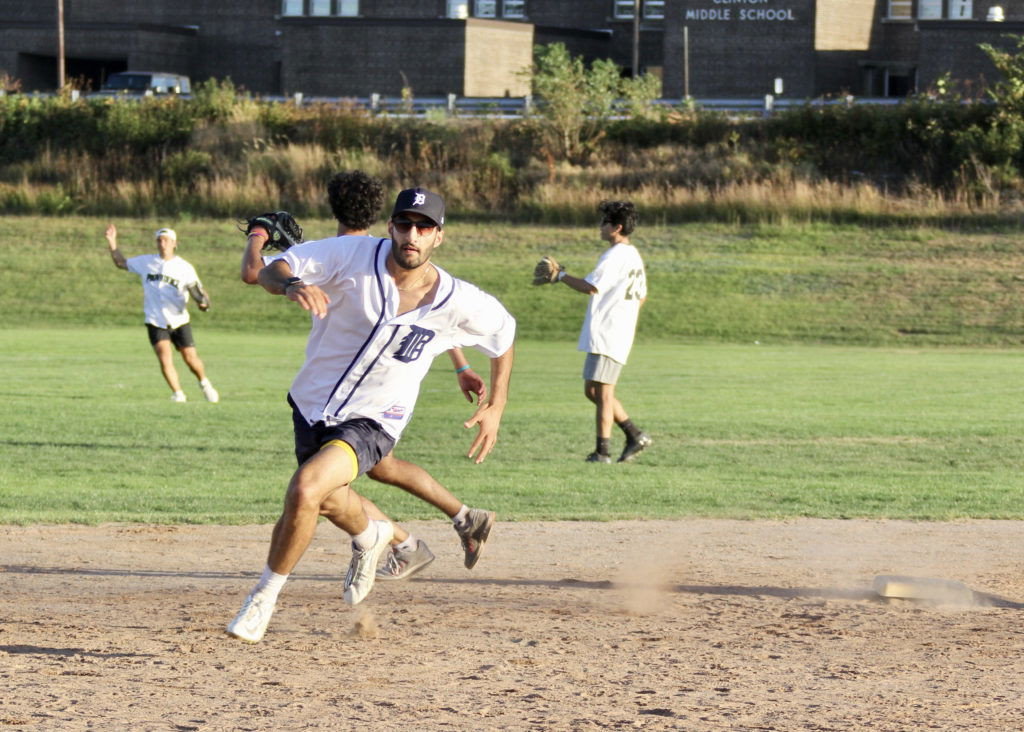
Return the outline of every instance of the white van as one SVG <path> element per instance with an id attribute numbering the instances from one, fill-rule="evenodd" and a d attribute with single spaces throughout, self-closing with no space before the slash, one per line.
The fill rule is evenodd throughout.
<path id="1" fill-rule="evenodd" d="M 164 95 L 190 95 L 190 81 L 188 76 L 173 73 L 140 71 L 125 71 L 111 74 L 102 86 L 100 93 L 105 94 Z"/>

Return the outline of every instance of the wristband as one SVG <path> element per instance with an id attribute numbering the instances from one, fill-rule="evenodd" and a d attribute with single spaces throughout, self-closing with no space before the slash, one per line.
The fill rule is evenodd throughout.
<path id="1" fill-rule="evenodd" d="M 303 285 L 305 284 L 300 277 L 294 277 L 294 276 L 286 279 L 283 285 L 283 292 L 286 292 L 289 287 L 295 285 Z"/>
<path id="2" fill-rule="evenodd" d="M 459 374 L 471 368 L 472 367 L 468 364 L 467 364 L 455 370 L 455 374 Z"/>
<path id="3" fill-rule="evenodd" d="M 562 281 L 567 274 L 566 270 L 562 269 L 558 274 L 556 278 L 557 281 Z"/>

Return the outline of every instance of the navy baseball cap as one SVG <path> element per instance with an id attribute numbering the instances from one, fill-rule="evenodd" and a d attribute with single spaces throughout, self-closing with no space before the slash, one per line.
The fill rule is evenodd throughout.
<path id="1" fill-rule="evenodd" d="M 444 225 L 445 204 L 441 196 L 425 189 L 418 187 L 401 191 L 397 196 L 391 216 L 393 218 L 401 213 L 415 212 L 425 216 L 440 227 Z"/>

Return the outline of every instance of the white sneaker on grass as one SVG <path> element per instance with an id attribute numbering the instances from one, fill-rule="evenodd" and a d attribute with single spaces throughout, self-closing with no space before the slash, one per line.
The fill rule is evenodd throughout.
<path id="1" fill-rule="evenodd" d="M 375 579 L 377 566 L 383 553 L 389 549 L 394 532 L 394 528 L 390 521 L 384 520 L 374 521 L 377 526 L 377 537 L 375 543 L 365 550 L 360 550 L 353 542 L 353 553 L 344 584 L 344 601 L 351 605 L 358 604 L 368 595 L 372 588 Z"/>
<path id="2" fill-rule="evenodd" d="M 188 400 L 184 392 L 179 390 L 173 393 L 171 397 L 171 401 L 177 403 L 184 403 Z"/>
<path id="3" fill-rule="evenodd" d="M 201 383 L 202 390 L 205 397 L 208 402 L 215 403 L 219 402 L 219 394 L 209 381 L 204 382 L 206 383 Z"/>
<path id="4" fill-rule="evenodd" d="M 274 610 L 276 603 L 269 601 L 265 598 L 249 594 L 238 614 L 226 629 L 228 635 L 250 643 L 256 643 L 260 641 L 265 633 Z"/>

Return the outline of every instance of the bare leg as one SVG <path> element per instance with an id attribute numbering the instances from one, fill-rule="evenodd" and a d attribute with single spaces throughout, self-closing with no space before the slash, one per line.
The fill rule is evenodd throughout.
<path id="1" fill-rule="evenodd" d="M 183 360 L 199 381 L 202 381 L 205 377 L 205 370 L 204 365 L 197 352 L 195 346 L 190 346 L 180 349 Z"/>
<path id="2" fill-rule="evenodd" d="M 597 435 L 602 438 L 611 438 L 612 423 L 619 423 L 627 420 L 628 416 L 618 399 L 614 395 L 615 385 L 596 382 L 587 380 L 585 384 L 585 396 L 596 405 L 596 423 Z"/>
<path id="3" fill-rule="evenodd" d="M 439 509 L 450 518 L 454 518 L 464 504 L 440 484 L 425 470 L 416 464 L 395 458 L 390 452 L 371 470 L 367 473 L 374 480 L 400 488 Z"/>
<path id="4" fill-rule="evenodd" d="M 333 524 L 345 530 L 341 523 L 344 519 L 344 511 L 346 506 L 336 498 L 336 494 L 332 494 L 321 504 L 320 514 L 327 518 Z M 364 496 L 360 497 L 364 510 L 370 520 L 391 520 L 372 501 Z M 394 531 L 394 537 L 391 543 L 394 546 L 406 540 L 410 534 L 393 521 Z"/>
<path id="5" fill-rule="evenodd" d="M 173 361 L 173 352 L 170 340 L 160 340 L 153 344 L 154 351 L 159 361 L 160 367 L 165 380 L 173 392 L 181 391 L 180 382 Z"/>
<path id="6" fill-rule="evenodd" d="M 312 539 L 322 504 L 329 497 L 333 497 L 332 521 L 352 536 L 365 531 L 369 521 L 359 496 L 348 486 L 356 472 L 348 452 L 337 447 L 327 446 L 303 464 L 292 477 L 286 493 L 283 513 L 274 530 L 267 563 L 273 572 L 283 575 L 291 573 Z"/>

